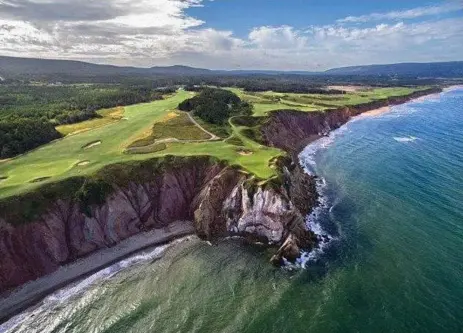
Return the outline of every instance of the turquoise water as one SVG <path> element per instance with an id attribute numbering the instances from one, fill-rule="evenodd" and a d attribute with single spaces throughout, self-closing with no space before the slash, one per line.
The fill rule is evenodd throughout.
<path id="1" fill-rule="evenodd" d="M 268 262 L 271 253 L 262 248 L 245 246 L 236 240 L 223 241 L 217 246 L 211 246 L 192 237 L 174 246 L 155 250 L 109 268 L 100 274 L 48 297 L 39 307 L 26 312 L 0 327 L 1 332 L 326 332 L 463 332 L 463 90 L 455 90 L 435 97 L 395 107 L 391 112 L 379 116 L 359 118 L 306 150 L 300 157 L 309 170 L 320 175 L 320 188 L 324 194 L 324 206 L 310 220 L 310 224 L 333 238 L 322 250 L 308 256 L 305 269 L 284 270 L 273 268 Z"/>

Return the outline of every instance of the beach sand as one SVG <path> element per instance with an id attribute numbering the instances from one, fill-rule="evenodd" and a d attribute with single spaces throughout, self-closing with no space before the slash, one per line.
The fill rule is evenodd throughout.
<path id="1" fill-rule="evenodd" d="M 170 224 L 168 228 L 152 230 L 148 232 L 132 236 L 113 247 L 100 250 L 88 256 L 70 264 L 63 266 L 56 271 L 48 275 L 26 284 L 17 289 L 5 297 L 0 299 L 0 323 L 5 321 L 9 318 L 41 301 L 45 297 L 51 293 L 81 279 L 82 279 L 136 253 L 149 248 L 165 244 L 182 237 L 194 234 L 194 227 L 192 222 L 186 221 L 181 221 Z"/>

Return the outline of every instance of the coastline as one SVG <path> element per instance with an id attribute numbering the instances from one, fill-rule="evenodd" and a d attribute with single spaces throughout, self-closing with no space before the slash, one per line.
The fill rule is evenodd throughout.
<path id="1" fill-rule="evenodd" d="M 431 93 L 431 94 L 415 98 L 413 98 L 410 100 L 404 103 L 403 104 L 411 102 L 418 102 L 427 100 L 433 98 L 437 98 L 441 95 L 440 94 L 448 92 L 459 89 L 463 89 L 463 85 L 454 85 L 442 89 L 442 91 L 438 93 Z M 361 117 L 366 116 L 364 117 L 373 116 L 378 116 L 390 111 L 391 107 L 395 105 L 390 105 L 364 112 L 353 118 Z"/>
<path id="2" fill-rule="evenodd" d="M 156 229 L 140 234 L 135 235 L 110 248 L 103 249 L 62 267 L 56 271 L 52 273 L 30 282 L 18 288 L 7 295 L 0 296 L 0 324 L 6 322 L 16 315 L 41 302 L 46 296 L 75 282 L 85 278 L 141 251 L 170 243 L 176 239 L 196 234 L 192 223 L 188 221 L 179 221 L 169 225 L 169 229 Z"/>
<path id="3" fill-rule="evenodd" d="M 171 225 L 169 231 L 161 229 L 155 230 L 142 234 L 135 235 L 111 248 L 101 250 L 77 261 L 69 264 L 50 274 L 22 286 L 5 297 L 1 299 L 0 310 L 0 323 L 4 322 L 17 314 L 38 303 L 45 297 L 51 293 L 99 271 L 132 255 L 148 248 L 165 244 L 182 237 L 195 233 L 192 223 L 178 222 Z M 387 106 L 376 109 L 369 110 L 349 119 L 349 121 L 359 116 L 376 115 L 389 111 L 391 107 Z M 402 104 L 422 98 L 418 97 L 405 100 Z M 320 137 L 311 139 L 306 145 L 317 141 Z M 455 86 L 455 89 L 463 88 L 462 86 Z M 427 97 L 436 93 L 430 93 Z M 443 91 L 448 91 L 449 88 Z"/>
<path id="4" fill-rule="evenodd" d="M 443 89 L 439 92 L 435 93 L 430 93 L 426 95 L 405 100 L 401 103 L 391 104 L 364 111 L 356 115 L 351 116 L 346 122 L 337 127 L 332 129 L 325 135 L 316 137 L 307 142 L 303 149 L 297 152 L 298 163 L 304 168 L 305 172 L 316 177 L 317 181 L 316 191 L 319 199 L 318 203 L 308 215 L 307 222 L 307 227 L 315 232 L 321 238 L 320 247 L 314 249 L 310 252 L 303 252 L 301 257 L 298 260 L 298 265 L 292 266 L 305 268 L 308 262 L 309 262 L 318 255 L 323 252 L 324 248 L 330 245 L 333 241 L 338 240 L 337 236 L 327 233 L 319 222 L 319 217 L 326 211 L 330 209 L 330 206 L 324 192 L 326 185 L 325 179 L 319 176 L 313 169 L 315 163 L 311 157 L 322 147 L 326 148 L 332 140 L 332 135 L 350 122 L 370 117 L 380 116 L 390 111 L 395 106 L 415 102 L 423 101 L 434 98 L 438 98 L 443 93 L 458 89 L 463 89 L 463 85 L 455 85 Z M 303 158 L 310 160 L 304 162 Z"/>

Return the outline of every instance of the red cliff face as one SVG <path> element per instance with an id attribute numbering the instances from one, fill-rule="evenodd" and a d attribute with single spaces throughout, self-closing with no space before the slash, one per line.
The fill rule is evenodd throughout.
<path id="1" fill-rule="evenodd" d="M 297 229 L 297 235 L 291 236 L 301 240 L 301 247 L 314 246 L 310 241 L 314 235 L 304 228 L 303 214 L 291 203 L 289 195 L 282 189 L 258 189 L 250 194 L 245 187 L 246 176 L 237 170 L 206 159 L 190 162 L 186 158 L 184 163 L 168 169 L 148 181 L 130 181 L 123 187 L 115 185 L 111 194 L 105 199 L 104 203 L 91 205 L 84 214 L 79 203 L 72 199 L 59 199 L 51 203 L 45 211 L 30 222 L 19 224 L 0 215 L 0 293 L 52 272 L 67 263 L 106 247 L 110 247 L 135 234 L 154 228 L 162 228 L 175 221 L 184 220 L 191 220 L 195 222 L 195 229 L 200 237 L 211 240 L 228 235 L 242 235 L 280 245 Z M 280 251 L 279 259 L 286 254 Z M 295 228 L 293 224 L 300 224 L 299 229 Z"/>
<path id="2" fill-rule="evenodd" d="M 281 184 L 276 186 L 259 186 L 238 170 L 206 157 L 178 158 L 168 157 L 169 164 L 148 163 L 138 170 L 132 164 L 127 167 L 128 171 L 122 168 L 106 170 L 106 181 L 111 189 L 102 202 L 83 205 L 76 196 L 50 191 L 41 196 L 27 195 L 16 197 L 0 210 L 0 293 L 52 272 L 67 263 L 106 247 L 110 247 L 131 236 L 150 229 L 165 227 L 176 220 L 193 220 L 199 237 L 212 240 L 218 237 L 236 235 L 281 246 L 271 261 L 278 265 L 285 258 L 293 261 L 299 254 L 301 249 L 309 250 L 318 243 L 315 235 L 305 227 L 304 217 L 318 203 L 314 178 L 304 173 L 300 166 L 289 159 L 280 162 L 278 166 L 281 172 Z M 409 99 L 438 91 L 427 90 L 408 97 L 370 103 L 353 108 L 343 108 L 326 112 L 316 112 L 278 111 L 273 113 L 261 128 L 263 137 L 269 145 L 281 148 L 289 152 L 298 152 L 309 142 L 344 124 L 354 115 L 386 105 L 402 103 Z M 43 205 L 46 201 L 46 208 L 27 216 L 26 220 L 18 218 L 17 212 Z M 117 181 L 122 174 L 123 182 Z"/>
<path id="3" fill-rule="evenodd" d="M 352 117 L 368 111 L 387 106 L 401 104 L 418 97 L 441 92 L 440 88 L 432 88 L 417 92 L 405 97 L 396 97 L 385 100 L 379 100 L 355 106 L 347 107 L 319 112 L 305 112 L 290 110 L 281 110 L 273 112 L 261 129 L 264 140 L 268 145 L 280 148 L 290 152 L 299 152 L 309 143 L 324 135 L 328 134 L 330 131 L 338 128 L 347 122 Z"/>

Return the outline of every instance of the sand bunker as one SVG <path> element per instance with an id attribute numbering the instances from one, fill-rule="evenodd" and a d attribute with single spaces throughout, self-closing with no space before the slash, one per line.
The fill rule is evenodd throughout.
<path id="1" fill-rule="evenodd" d="M 99 139 L 98 141 L 94 141 L 89 143 L 86 145 L 81 148 L 83 149 L 87 149 L 97 146 L 101 144 L 101 142 Z"/>
<path id="2" fill-rule="evenodd" d="M 40 178 L 36 178 L 30 181 L 30 183 L 35 183 L 42 182 L 51 178 L 52 177 L 38 177 Z"/>
<path id="3" fill-rule="evenodd" d="M 83 161 L 79 162 L 75 165 L 78 166 L 84 166 L 89 164 L 91 162 L 89 161 Z"/>
<path id="4" fill-rule="evenodd" d="M 0 182 L 5 180 L 9 177 L 6 176 L 0 176 Z"/>
<path id="5" fill-rule="evenodd" d="M 239 154 L 243 156 L 248 156 L 253 154 L 253 152 L 252 151 L 244 150 L 240 150 L 239 152 L 238 150 L 238 154 Z"/>

